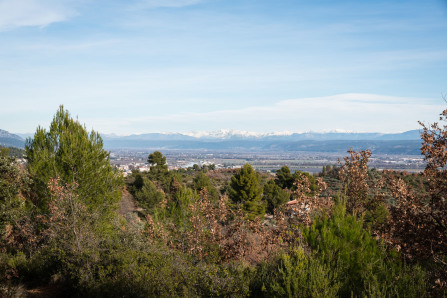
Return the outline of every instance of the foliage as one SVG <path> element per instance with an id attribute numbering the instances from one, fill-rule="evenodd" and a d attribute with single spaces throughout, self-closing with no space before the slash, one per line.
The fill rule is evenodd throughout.
<path id="1" fill-rule="evenodd" d="M 242 204 L 244 211 L 249 219 L 253 219 L 259 216 L 263 216 L 265 212 L 265 204 L 261 201 L 262 197 L 262 189 L 260 185 L 260 175 L 255 171 L 251 165 L 247 163 L 232 177 L 230 187 L 228 190 L 229 197 L 234 203 L 238 203 Z"/>
<path id="2" fill-rule="evenodd" d="M 166 172 L 168 169 L 167 165 L 166 164 L 166 158 L 161 152 L 157 151 L 156 151 L 148 155 L 148 163 L 152 165 L 151 168 L 151 172 L 156 173 Z"/>
<path id="3" fill-rule="evenodd" d="M 93 131 L 89 134 L 79 122 L 72 119 L 67 111 L 61 105 L 50 125 L 49 132 L 39 126 L 33 139 L 27 139 L 25 147 L 29 171 L 35 183 L 34 190 L 38 196 L 37 201 L 38 206 L 44 209 L 48 209 L 48 201 L 50 194 L 47 184 L 54 178 L 59 178 L 62 183 L 70 185 L 76 185 L 75 191 L 80 200 L 84 202 L 89 209 L 97 211 L 101 210 L 104 214 L 115 209 L 116 204 L 120 198 L 120 190 L 122 186 L 122 176 L 110 165 L 108 152 L 103 149 L 103 143 L 99 134 Z"/>
<path id="4" fill-rule="evenodd" d="M 429 199 L 427 203 L 427 214 L 433 221 L 433 223 L 438 231 L 442 234 L 445 242 L 447 238 L 447 171 L 446 167 L 447 161 L 447 125 L 440 127 L 437 122 L 428 127 L 422 124 L 423 128 L 423 132 L 421 136 L 423 143 L 421 150 L 427 163 L 424 173 L 425 176 L 429 178 Z M 447 121 L 447 110 L 445 110 L 441 113 L 440 120 L 443 121 Z"/>
<path id="5" fill-rule="evenodd" d="M 24 191 L 26 193 L 29 183 L 29 179 L 27 173 L 21 170 L 15 162 L 14 159 L 6 156 L 0 156 L 0 238 L 6 239 L 12 236 L 14 225 L 20 220 L 27 210 L 27 203 L 23 195 Z M 0 250 L 4 247 L 3 242 L 0 246 Z"/>
<path id="6" fill-rule="evenodd" d="M 140 206 L 146 209 L 147 211 L 152 212 L 160 203 L 164 201 L 165 197 L 164 192 L 158 191 L 154 183 L 147 179 L 143 179 L 143 185 L 140 189 L 135 192 L 135 198 Z"/>
<path id="7" fill-rule="evenodd" d="M 435 295 L 443 296 L 447 291 L 447 203 L 446 199 L 447 193 L 447 172 L 446 168 L 447 158 L 447 126 L 441 126 L 437 123 L 426 125 L 419 123 L 423 126 L 421 151 L 427 163 L 422 177 L 414 177 L 408 178 L 409 175 L 399 175 L 387 172 L 383 179 L 385 189 L 380 196 L 392 198 L 389 208 L 390 219 L 388 225 L 378 233 L 386 241 L 388 245 L 402 251 L 403 256 L 410 262 L 422 261 L 429 269 L 431 281 L 434 285 L 432 290 Z M 445 121 L 447 116 L 447 109 L 441 113 L 440 121 Z"/>
<path id="8" fill-rule="evenodd" d="M 344 158 L 344 164 L 339 168 L 338 173 L 342 182 L 344 183 L 344 193 L 346 200 L 346 207 L 348 212 L 358 214 L 364 216 L 364 224 L 376 230 L 382 230 L 388 219 L 389 213 L 385 205 L 385 197 L 382 193 L 384 185 L 383 177 L 374 169 L 370 170 L 368 166 L 369 159 L 371 155 L 371 151 L 367 150 L 356 152 L 351 149 L 347 152 L 351 155 Z"/>
<path id="9" fill-rule="evenodd" d="M 202 172 L 198 172 L 194 178 L 193 180 L 194 186 L 195 189 L 200 192 L 206 189 L 208 193 L 207 195 L 211 200 L 216 201 L 218 200 L 219 196 L 219 194 L 217 190 L 213 185 L 210 178 L 205 174 Z"/>
<path id="10" fill-rule="evenodd" d="M 148 174 L 148 178 L 153 181 L 157 181 L 160 186 L 163 190 L 167 196 L 173 195 L 179 190 L 180 186 L 181 176 L 177 173 L 168 170 L 168 167 L 166 163 L 166 158 L 160 151 L 156 151 L 148 155 L 148 163 L 151 164 L 150 170 Z"/>
<path id="11" fill-rule="evenodd" d="M 46 238 L 46 242 L 53 246 L 61 249 L 66 253 L 81 253 L 84 251 L 94 249 L 98 246 L 96 232 L 105 233 L 98 224 L 100 215 L 99 212 L 88 211 L 86 204 L 80 198 L 76 191 L 78 186 L 76 184 L 68 185 L 64 184 L 60 179 L 52 179 L 49 184 L 49 189 L 51 194 L 51 198 L 49 202 L 49 213 L 47 218 L 43 218 L 43 221 L 46 225 L 46 229 L 42 231 L 42 236 Z"/>
<path id="12" fill-rule="evenodd" d="M 176 193 L 173 198 L 168 204 L 167 208 L 171 218 L 172 218 L 176 226 L 176 228 L 181 230 L 187 228 L 189 224 L 189 219 L 191 215 L 191 211 L 189 207 L 193 204 L 199 200 L 198 193 L 193 190 L 183 185 Z"/>
<path id="13" fill-rule="evenodd" d="M 13 147 L 6 147 L 0 146 L 0 156 L 6 157 L 8 156 L 16 158 L 21 158 L 24 156 L 25 152 L 24 150 L 19 148 Z"/>
<path id="14" fill-rule="evenodd" d="M 299 188 L 305 185 L 307 185 L 308 190 L 305 194 L 310 197 L 315 195 L 320 192 L 319 191 L 319 183 L 314 176 L 306 172 L 296 171 L 293 176 L 294 181 L 293 184 L 292 190 L 296 191 L 298 187 Z"/>
<path id="15" fill-rule="evenodd" d="M 0 218 L 0 227 L 2 228 L 5 223 L 9 221 L 7 219 L 10 215 L 10 209 L 14 209 L 20 205 L 20 201 L 18 197 L 21 186 L 21 181 L 20 172 L 19 168 L 15 164 L 13 159 L 6 156 L 0 156 L 0 210 L 1 214 Z"/>
<path id="16" fill-rule="evenodd" d="M 202 172 L 199 172 L 194 178 L 193 180 L 195 189 L 196 189 L 199 191 L 203 190 L 205 188 L 209 188 L 211 185 L 211 181 L 209 177 Z"/>
<path id="17" fill-rule="evenodd" d="M 308 175 L 301 174 L 295 183 L 295 190 L 292 194 L 294 204 L 286 207 L 286 213 L 290 214 L 290 217 L 298 224 L 308 226 L 312 221 L 313 217 L 317 214 L 322 213 L 326 214 L 331 212 L 333 202 L 331 197 L 320 197 L 319 193 L 327 188 L 326 183 L 320 178 L 313 180 L 316 182 L 317 190 L 315 191 L 311 191 L 312 183 Z"/>
<path id="18" fill-rule="evenodd" d="M 287 253 L 283 254 L 280 259 L 267 265 L 266 270 L 260 266 L 258 268 L 259 272 L 255 279 L 259 279 L 262 284 L 260 291 L 258 285 L 254 285 L 255 296 L 276 297 L 336 297 L 340 287 L 340 281 L 339 270 L 323 263 L 321 258 L 306 255 L 303 247 L 299 247 Z"/>
<path id="19" fill-rule="evenodd" d="M 278 170 L 276 172 L 276 177 L 275 182 L 280 188 L 285 189 L 292 190 L 296 190 L 297 182 L 301 184 L 303 176 L 304 175 L 310 183 L 310 187 L 309 196 L 312 196 L 317 191 L 318 187 L 316 184 L 316 180 L 313 176 L 306 172 L 296 171 L 293 175 L 290 170 L 287 166 L 283 166 Z"/>
<path id="20" fill-rule="evenodd" d="M 418 268 L 414 268 L 414 275 L 411 275 L 410 270 L 400 264 L 400 260 L 395 252 L 388 253 L 383 245 L 379 243 L 365 230 L 361 219 L 357 219 L 355 215 L 346 214 L 346 207 L 340 201 L 335 207 L 330 218 L 325 216 L 317 217 L 311 227 L 304 229 L 304 234 L 308 243 L 317 256 L 322 259 L 323 263 L 339 271 L 341 283 L 338 296 L 409 296 L 413 297 L 423 295 L 425 290 L 425 276 Z"/>
<path id="21" fill-rule="evenodd" d="M 213 203 L 208 199 L 206 190 L 201 192 L 199 197 L 187 189 L 183 189 L 177 196 L 176 204 L 168 206 L 168 215 L 163 221 L 150 215 L 146 216 L 147 228 L 145 232 L 150 243 L 162 243 L 172 248 L 191 255 L 200 260 L 209 262 L 236 261 L 243 260 L 250 263 L 256 263 L 274 253 L 280 246 L 280 241 L 277 232 L 266 227 L 259 219 L 251 220 L 246 219 L 241 209 L 232 210 L 228 205 L 228 197 L 222 196 L 217 204 Z"/>
<path id="22" fill-rule="evenodd" d="M 0 157 L 8 157 L 10 153 L 10 148 L 5 147 L 1 147 L 0 145 Z"/>
<path id="23" fill-rule="evenodd" d="M 272 180 L 270 180 L 264 185 L 263 194 L 263 198 L 267 203 L 267 211 L 271 214 L 273 214 L 275 209 L 281 206 L 287 202 L 288 202 L 290 198 L 290 194 L 286 191 L 282 189 Z"/>
<path id="24" fill-rule="evenodd" d="M 277 170 L 276 173 L 276 177 L 275 181 L 277 185 L 283 189 L 291 189 L 293 185 L 294 181 L 294 178 L 290 171 L 289 167 L 285 166 L 284 166 Z"/>
<path id="25" fill-rule="evenodd" d="M 103 260 L 92 268 L 93 273 L 90 279 L 74 280 L 71 286 L 73 290 L 86 296 L 131 297 L 148 297 L 159 296 L 163 297 L 194 296 L 208 297 L 213 296 L 231 296 L 242 297 L 248 294 L 248 284 L 244 268 L 228 266 L 221 266 L 201 263 L 195 264 L 182 254 L 172 253 L 152 247 L 138 250 L 130 248 L 118 247 L 101 256 Z"/>
<path id="26" fill-rule="evenodd" d="M 137 175 L 136 173 L 135 179 L 133 183 L 133 187 L 134 186 L 136 190 L 141 190 L 141 189 L 144 185 L 144 181 L 142 175 L 138 173 Z"/>
<path id="27" fill-rule="evenodd" d="M 348 152 L 350 157 L 344 157 L 344 164 L 341 168 L 339 174 L 342 180 L 345 184 L 345 193 L 347 197 L 346 207 L 349 212 L 363 212 L 368 198 L 369 187 L 366 181 L 368 173 L 368 162 L 372 152 L 368 150 L 359 152 L 353 151 L 352 148 Z"/>
<path id="28" fill-rule="evenodd" d="M 24 169 L 4 154 L 0 159 L 0 296 L 25 296 L 35 294 L 30 287 L 36 286 L 51 287 L 58 293 L 42 293 L 48 296 L 77 296 L 146 297 L 150 296 L 315 297 L 353 296 L 357 297 L 440 296 L 445 295 L 446 250 L 445 217 L 447 131 L 436 124 L 424 129 L 422 150 L 426 157 L 428 167 L 423 175 L 379 171 L 368 168 L 369 151 L 356 152 L 352 150 L 341 167 L 327 166 L 319 177 L 298 171 L 292 175 L 287 167 L 281 167 L 274 181 L 267 175 L 261 176 L 247 163 L 239 171 L 196 166 L 186 170 L 169 170 L 164 155 L 157 151 L 147 156 L 152 169 L 147 173 L 134 173 L 127 178 L 128 190 L 141 208 L 121 216 L 113 211 L 121 189 L 121 177 L 111 167 L 100 137 L 96 132 L 89 133 L 61 107 L 55 116 L 48 132 L 39 127 L 33 140 L 27 140 L 28 167 Z M 263 216 L 265 206 L 274 216 Z M 290 196 L 295 200 L 286 206 Z"/>

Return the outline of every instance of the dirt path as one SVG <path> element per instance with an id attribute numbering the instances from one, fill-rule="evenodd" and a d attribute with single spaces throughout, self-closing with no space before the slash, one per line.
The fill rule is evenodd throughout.
<path id="1" fill-rule="evenodd" d="M 132 195 L 126 190 L 124 190 L 122 194 L 122 198 L 120 204 L 119 211 L 118 211 L 120 215 L 125 215 L 130 212 L 135 212 L 137 209 Z"/>

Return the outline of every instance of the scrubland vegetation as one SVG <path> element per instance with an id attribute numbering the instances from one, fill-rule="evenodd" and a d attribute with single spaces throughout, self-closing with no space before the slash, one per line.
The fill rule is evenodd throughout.
<path id="1" fill-rule="evenodd" d="M 179 296 L 329 297 L 431 297 L 446 296 L 447 287 L 447 127 L 436 124 L 423 128 L 421 150 L 428 164 L 423 174 L 375 170 L 368 167 L 369 151 L 356 152 L 351 150 L 338 166 L 327 166 L 316 176 L 301 172 L 292 173 L 285 165 L 274 176 L 257 172 L 248 164 L 237 170 L 217 170 L 208 166 L 179 170 L 168 170 L 164 155 L 157 151 L 147 156 L 151 167 L 148 173 L 135 173 L 125 178 L 109 164 L 109 153 L 104 150 L 100 136 L 94 132 L 89 133 L 61 107 L 55 116 L 49 130 L 38 128 L 33 138 L 26 141 L 27 166 L 19 166 L 3 149 L 0 159 L 0 291 L 2 296 L 95 296 L 118 297 Z M 123 193 L 130 193 L 138 208 L 132 212 L 117 212 Z M 440 116 L 443 122 L 447 114 L 447 110 Z"/>

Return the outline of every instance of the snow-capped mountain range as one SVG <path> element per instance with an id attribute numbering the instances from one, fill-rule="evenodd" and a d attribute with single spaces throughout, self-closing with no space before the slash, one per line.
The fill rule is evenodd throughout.
<path id="1" fill-rule="evenodd" d="M 206 131 L 179 133 L 158 133 L 136 134 L 125 136 L 120 136 L 113 134 L 101 134 L 105 140 L 115 140 L 119 139 L 126 140 L 211 140 L 294 140 L 379 140 L 416 140 L 420 139 L 420 130 L 413 130 L 400 133 L 372 133 L 343 131 L 338 129 L 325 132 L 292 132 L 286 131 L 261 133 L 246 131 L 226 129 L 222 129 L 217 131 Z"/>
<path id="2" fill-rule="evenodd" d="M 221 139 L 242 138 L 260 138 L 274 136 L 288 136 L 293 134 L 293 132 L 286 131 L 276 132 L 261 133 L 246 131 L 227 129 L 223 129 L 216 131 L 211 131 L 187 132 L 182 134 L 196 138 L 210 138 Z"/>
<path id="3" fill-rule="evenodd" d="M 283 151 L 346 152 L 351 146 L 356 150 L 370 149 L 374 152 L 388 154 L 420 154 L 421 143 L 419 130 L 413 130 L 400 133 L 374 133 L 346 132 L 338 130 L 326 132 L 304 132 L 300 133 L 284 132 L 258 133 L 233 130 L 221 130 L 210 132 L 162 133 L 135 134 L 126 136 L 120 136 L 112 134 L 102 134 L 105 148 L 109 150 L 114 149 L 150 149 L 162 150 L 173 149 L 177 150 L 238 151 L 244 150 L 255 151 Z M 24 137 L 31 134 L 24 134 L 20 136 L 0 130 L 0 145 L 24 148 Z"/>

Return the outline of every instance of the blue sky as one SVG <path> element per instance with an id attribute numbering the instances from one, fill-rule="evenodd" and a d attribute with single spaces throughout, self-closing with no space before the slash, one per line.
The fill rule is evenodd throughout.
<path id="1" fill-rule="evenodd" d="M 0 0 L 0 129 L 20 133 L 33 132 L 38 125 L 47 128 L 60 103 L 89 128 L 104 133 L 126 134 L 152 132 L 180 132 L 227 129 L 261 132 L 284 131 L 327 131 L 331 130 L 395 132 L 419 128 L 417 121 L 433 122 L 447 105 L 442 98 L 447 92 L 447 1 L 386 1 L 202 0 Z"/>

